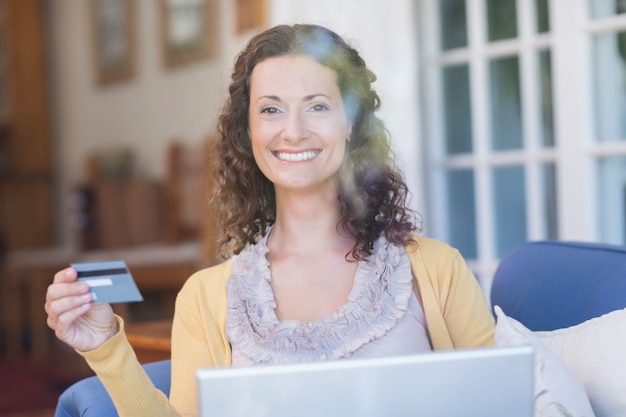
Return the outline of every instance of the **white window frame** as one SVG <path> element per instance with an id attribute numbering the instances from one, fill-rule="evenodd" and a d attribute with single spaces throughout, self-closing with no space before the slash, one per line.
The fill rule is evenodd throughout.
<path id="1" fill-rule="evenodd" d="M 490 291 L 492 277 L 499 262 L 496 253 L 492 192 L 491 169 L 496 166 L 521 165 L 525 166 L 526 186 L 527 240 L 546 240 L 543 211 L 541 171 L 542 163 L 556 162 L 558 236 L 559 240 L 600 241 L 596 176 L 596 164 L 599 157 L 626 154 L 626 141 L 598 142 L 594 140 L 591 44 L 593 36 L 600 33 L 626 30 L 626 15 L 593 20 L 589 17 L 588 0 L 549 0 L 550 32 L 538 35 L 535 26 L 535 0 L 517 0 L 518 38 L 494 42 L 486 42 L 485 0 L 466 0 L 468 37 L 469 47 L 440 53 L 438 0 L 417 0 L 420 84 L 423 96 L 421 100 L 424 168 L 423 185 L 428 207 L 424 214 L 427 234 L 445 241 L 449 237 L 446 213 L 445 173 L 448 168 L 473 168 L 475 177 L 477 259 L 467 259 L 470 266 L 478 276 L 486 294 Z M 488 91 L 488 65 L 490 59 L 511 55 L 519 56 L 522 103 L 522 122 L 525 147 L 521 150 L 490 152 L 490 113 Z M 472 111 L 473 154 L 450 156 L 444 154 L 443 117 L 441 89 L 441 69 L 444 64 L 467 63 L 470 67 L 470 92 Z M 551 49 L 555 147 L 541 147 L 538 88 L 527 88 L 537 86 L 538 50 Z"/>

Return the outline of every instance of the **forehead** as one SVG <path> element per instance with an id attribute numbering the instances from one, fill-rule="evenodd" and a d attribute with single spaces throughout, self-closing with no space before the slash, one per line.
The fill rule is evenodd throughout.
<path id="1" fill-rule="evenodd" d="M 274 94 L 279 91 L 293 91 L 294 88 L 305 89 L 323 89 L 322 93 L 338 92 L 337 77 L 335 71 L 321 64 L 309 56 L 303 55 L 283 55 L 266 59 L 258 63 L 253 69 L 250 80 L 250 84 L 251 94 Z"/>

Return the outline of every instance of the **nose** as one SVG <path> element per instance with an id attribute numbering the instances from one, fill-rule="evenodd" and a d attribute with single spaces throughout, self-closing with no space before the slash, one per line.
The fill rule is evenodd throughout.
<path id="1" fill-rule="evenodd" d="M 294 111 L 296 112 L 289 112 L 287 116 L 284 120 L 284 123 L 282 131 L 282 138 L 288 141 L 297 142 L 305 138 L 306 136 L 306 128 L 305 123 L 300 112 Z"/>

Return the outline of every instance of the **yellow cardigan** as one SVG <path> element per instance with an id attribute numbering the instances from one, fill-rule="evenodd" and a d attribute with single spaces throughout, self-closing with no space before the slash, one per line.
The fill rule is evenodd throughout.
<path id="1" fill-rule="evenodd" d="M 222 264 L 198 271 L 189 278 L 177 296 L 172 333 L 172 374 L 170 399 L 154 387 L 137 360 L 123 332 L 123 323 L 119 317 L 121 331 L 115 336 L 97 349 L 89 352 L 80 352 L 102 381 L 112 398 L 120 416 L 196 416 L 198 403 L 195 376 L 195 370 L 202 367 L 230 366 L 231 352 L 226 333 L 227 297 L 226 285 L 232 271 L 232 259 Z M 410 245 L 405 249 L 410 259 L 413 274 L 416 280 L 421 303 L 424 310 L 428 332 L 433 349 L 438 350 L 494 346 L 495 322 L 478 283 L 457 250 L 440 241 L 416 236 L 417 245 Z"/>

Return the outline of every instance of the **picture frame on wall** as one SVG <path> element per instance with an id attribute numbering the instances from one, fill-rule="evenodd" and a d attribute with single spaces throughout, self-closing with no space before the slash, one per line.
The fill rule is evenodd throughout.
<path id="1" fill-rule="evenodd" d="M 218 27 L 217 0 L 160 0 L 161 8 L 161 33 L 162 47 L 165 66 L 172 68 L 214 56 L 217 52 L 218 44 Z"/>
<path id="2" fill-rule="evenodd" d="M 95 70 L 95 78 L 98 85 L 107 85 L 130 79 L 135 75 L 136 65 L 136 41 L 135 37 L 136 13 L 136 0 L 91 0 L 90 4 L 93 33 L 93 43 Z"/>
<path id="3" fill-rule="evenodd" d="M 264 28 L 267 20 L 266 15 L 266 0 L 236 0 L 236 30 L 238 34 L 240 34 L 250 30 Z"/>
<path id="4" fill-rule="evenodd" d="M 9 77 L 9 53 L 6 35 L 8 31 L 4 7 L 4 3 L 0 1 L 0 128 L 1 128 L 9 124 L 10 117 L 11 97 L 10 91 L 11 89 L 11 85 Z"/>

